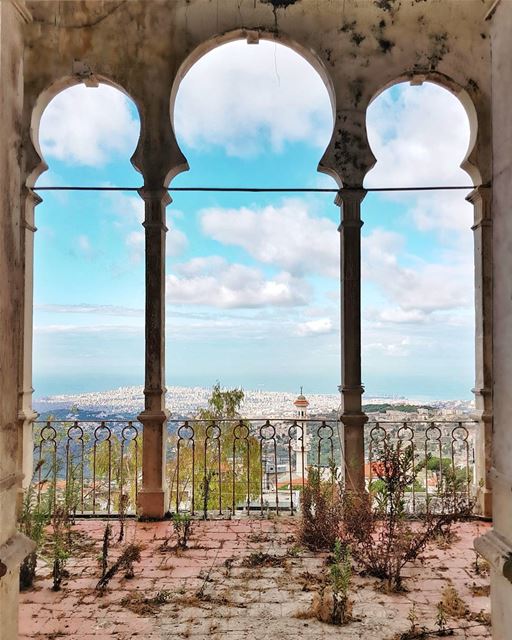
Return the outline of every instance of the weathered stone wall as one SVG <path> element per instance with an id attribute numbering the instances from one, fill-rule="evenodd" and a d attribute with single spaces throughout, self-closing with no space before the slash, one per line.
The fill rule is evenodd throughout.
<path id="1" fill-rule="evenodd" d="M 490 178 L 490 78 L 488 73 L 490 48 L 488 25 L 483 19 L 491 0 L 342 0 L 248 1 L 176 0 L 84 2 L 71 0 L 66 2 L 28 2 L 35 20 L 27 31 L 26 68 L 27 109 L 32 110 L 37 99 L 35 120 L 52 96 L 69 83 L 77 82 L 89 71 L 99 78 L 109 80 L 128 92 L 138 105 L 142 121 L 141 143 L 135 155 L 136 162 L 142 163 L 146 147 L 159 138 L 168 141 L 162 162 L 173 174 L 185 164 L 169 128 L 169 106 L 182 76 L 200 56 L 220 43 L 239 38 L 251 30 L 292 46 L 312 63 L 324 78 L 333 98 L 336 120 L 332 141 L 321 163 L 323 168 L 348 184 L 359 186 L 365 173 L 375 160 L 366 141 L 365 117 L 367 105 L 377 93 L 397 81 L 412 78 L 438 81 L 453 90 L 468 107 L 472 120 L 478 115 L 478 143 L 471 158 L 485 181 Z"/>
<path id="2" fill-rule="evenodd" d="M 0 104 L 0 343 L 0 613 L 0 640 L 13 640 L 17 634 L 17 601 L 19 564 L 30 548 L 25 538 L 16 533 L 16 505 L 17 489 L 20 479 L 18 463 L 18 379 L 20 348 L 19 315 L 22 292 L 21 267 L 22 263 L 20 247 L 21 225 L 20 192 L 21 187 L 20 160 L 23 95 L 23 39 L 22 35 L 23 5 L 1 1 L 0 6 L 0 77 L 1 81 Z"/>

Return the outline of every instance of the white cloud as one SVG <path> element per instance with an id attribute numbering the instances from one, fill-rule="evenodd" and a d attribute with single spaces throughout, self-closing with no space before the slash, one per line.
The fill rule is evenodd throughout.
<path id="1" fill-rule="evenodd" d="M 470 256 L 459 256 L 458 261 L 443 263 L 431 263 L 418 260 L 415 268 L 402 266 L 399 262 L 397 256 L 403 249 L 405 240 L 403 236 L 394 232 L 377 229 L 363 240 L 363 277 L 377 285 L 393 305 L 398 305 L 399 310 L 387 310 L 387 321 L 403 322 L 406 317 L 411 321 L 423 321 L 426 314 L 444 310 L 451 310 L 470 307 L 473 302 L 472 275 L 472 262 Z"/>
<path id="2" fill-rule="evenodd" d="M 120 334 L 141 334 L 144 330 L 143 325 L 90 325 L 86 326 L 66 324 L 54 324 L 52 325 L 34 325 L 34 331 L 36 334 L 43 335 L 64 334 L 62 335 L 78 335 L 101 334 L 118 336 Z"/>
<path id="3" fill-rule="evenodd" d="M 410 348 L 411 342 L 410 338 L 407 336 L 401 339 L 393 341 L 379 342 L 363 343 L 362 347 L 364 352 L 376 352 L 383 355 L 394 357 L 402 357 L 410 355 Z"/>
<path id="4" fill-rule="evenodd" d="M 76 248 L 78 252 L 85 257 L 91 257 L 93 253 L 93 248 L 90 241 L 89 237 L 83 234 L 76 237 Z"/>
<path id="5" fill-rule="evenodd" d="M 230 264 L 221 257 L 213 256 L 207 258 L 196 258 L 187 263 L 175 266 L 175 273 L 167 276 L 167 299 L 172 304 L 180 304 L 203 305 L 221 308 L 251 308 L 267 306 L 293 306 L 306 304 L 307 287 L 303 282 L 283 272 L 270 279 L 266 279 L 260 270 L 240 264 Z"/>
<path id="6" fill-rule="evenodd" d="M 202 232 L 225 245 L 234 245 L 242 248 L 250 255 L 262 263 L 276 266 L 297 275 L 317 273 L 331 277 L 337 277 L 339 273 L 339 236 L 336 225 L 328 218 L 311 216 L 306 202 L 296 199 L 290 199 L 283 202 L 281 206 L 267 206 L 263 208 L 249 208 L 231 209 L 211 208 L 200 211 Z"/>
<path id="7" fill-rule="evenodd" d="M 84 166 L 93 166 L 103 165 L 112 160 L 114 155 L 123 155 L 129 158 L 136 146 L 139 134 L 139 124 L 130 111 L 130 103 L 127 97 L 119 91 L 106 85 L 101 85 L 96 88 L 88 88 L 83 85 L 77 85 L 62 92 L 53 99 L 42 115 L 40 126 L 40 143 L 44 158 L 53 158 Z"/>
<path id="8" fill-rule="evenodd" d="M 274 151 L 280 151 L 286 142 L 306 142 L 320 149 L 327 147 L 332 131 L 332 109 L 325 85 L 315 70 L 299 54 L 280 44 L 262 41 L 257 46 L 247 45 L 244 40 L 219 46 L 197 62 L 182 81 L 177 95 L 174 117 L 174 127 L 179 140 L 196 149 L 212 146 L 222 147 L 230 156 L 246 156 L 266 151 L 269 143 Z"/>
<path id="9" fill-rule="evenodd" d="M 304 337 L 314 335 L 321 335 L 333 333 L 334 329 L 333 323 L 330 318 L 321 318 L 313 320 L 307 321 L 297 324 L 295 331 L 296 335 Z"/>
<path id="10" fill-rule="evenodd" d="M 34 305 L 35 311 L 42 312 L 64 314 L 96 314 L 118 316 L 144 316 L 144 310 L 134 308 L 112 305 L 106 305 L 84 304 L 44 304 Z"/>
<path id="11" fill-rule="evenodd" d="M 107 195 L 107 200 L 111 205 L 119 219 L 118 225 L 126 231 L 125 243 L 129 250 L 131 263 L 136 264 L 143 262 L 145 250 L 145 235 L 142 226 L 145 217 L 144 202 L 139 196 L 130 196 L 118 192 Z M 176 226 L 175 221 L 183 218 L 183 211 L 171 207 L 166 210 L 166 215 L 168 231 L 166 235 L 166 254 L 171 257 L 177 257 L 183 254 L 188 246 L 188 240 L 185 234 Z"/>

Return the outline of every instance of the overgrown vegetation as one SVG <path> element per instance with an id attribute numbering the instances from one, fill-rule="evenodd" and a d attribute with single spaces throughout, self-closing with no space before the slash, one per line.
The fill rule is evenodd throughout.
<path id="1" fill-rule="evenodd" d="M 65 503 L 63 504 L 55 505 L 52 513 L 51 520 L 52 531 L 51 536 L 53 562 L 52 565 L 53 590 L 56 591 L 60 590 L 63 578 L 67 576 L 65 569 L 66 563 L 71 553 L 72 544 L 71 529 L 72 524 L 69 512 Z"/>
<path id="2" fill-rule="evenodd" d="M 471 514 L 472 505 L 465 492 L 459 492 L 455 477 L 447 475 L 435 498 L 427 500 L 426 509 L 414 524 L 408 518 L 405 506 L 407 493 L 416 480 L 417 471 L 411 447 L 399 442 L 393 445 L 386 442 L 377 453 L 373 468 L 376 478 L 376 485 L 372 484 L 368 493 L 358 494 L 345 491 L 342 483 L 338 480 L 336 470 L 332 468 L 328 479 L 322 477 L 321 471 L 310 467 L 303 497 L 299 541 L 311 549 L 332 549 L 338 539 L 346 546 L 350 546 L 352 555 L 361 570 L 384 581 L 388 590 L 397 591 L 402 590 L 402 571 L 405 565 L 418 557 L 430 542 L 441 536 L 448 537 L 453 523 Z"/>
<path id="3" fill-rule="evenodd" d="M 37 499 L 34 480 L 44 461 L 40 461 L 36 467 L 32 481 L 25 491 L 21 508 L 18 518 L 18 529 L 35 543 L 35 550 L 28 555 L 22 562 L 20 566 L 20 590 L 29 589 L 33 584 L 36 575 L 37 555 L 43 543 L 45 536 L 45 528 L 50 522 L 52 495 L 46 495 L 42 501 Z"/>
<path id="4" fill-rule="evenodd" d="M 112 578 L 120 571 L 124 569 L 129 576 L 133 576 L 133 564 L 136 562 L 140 562 L 141 557 L 140 553 L 141 549 L 140 545 L 136 544 L 128 544 L 125 548 L 118 559 L 102 576 L 96 586 L 96 590 L 103 592 Z"/>
<path id="5" fill-rule="evenodd" d="M 408 519 L 405 507 L 407 488 L 417 480 L 412 448 L 399 442 L 395 445 L 384 444 L 374 468 L 381 484 L 378 498 L 372 493 L 357 495 L 346 492 L 343 496 L 343 536 L 351 546 L 355 560 L 368 574 L 382 579 L 389 590 L 399 591 L 402 587 L 402 571 L 405 565 L 418 557 L 430 542 L 440 536 L 447 536 L 452 524 L 469 515 L 472 507 L 466 495 L 461 495 L 448 480 L 440 490 L 433 503 L 428 503 L 425 511 L 414 524 Z"/>
<path id="6" fill-rule="evenodd" d="M 177 433 L 170 437 L 170 448 L 176 452 L 168 462 L 167 469 L 171 494 L 171 504 L 174 506 L 183 499 L 191 504 L 193 495 L 195 499 L 194 507 L 202 510 L 205 520 L 209 511 L 215 510 L 224 512 L 235 507 L 247 504 L 248 499 L 260 496 L 260 471 L 259 440 L 250 433 L 250 423 L 241 419 L 240 410 L 244 397 L 244 392 L 241 388 L 223 389 L 218 382 L 214 385 L 206 408 L 198 410 L 195 420 L 191 421 L 188 429 L 182 429 L 181 439 Z M 179 470 L 177 451 L 179 443 Z M 192 448 L 192 433 L 194 444 Z"/>
<path id="7" fill-rule="evenodd" d="M 308 548 L 314 550 L 332 550 L 336 542 L 340 537 L 343 514 L 342 502 L 343 490 L 340 484 L 334 481 L 335 477 L 335 470 L 331 469 L 332 481 L 326 481 L 322 479 L 320 470 L 315 467 L 309 467 L 307 480 L 302 494 L 300 527 L 299 532 L 299 542 Z"/>
<path id="8" fill-rule="evenodd" d="M 183 550 L 188 547 L 188 543 L 192 530 L 192 521 L 190 515 L 177 513 L 173 515 L 172 522 L 174 532 L 177 538 L 177 548 Z"/>
<path id="9" fill-rule="evenodd" d="M 334 544 L 333 559 L 330 567 L 329 578 L 333 598 L 332 617 L 331 622 L 336 625 L 341 625 L 345 624 L 351 620 L 351 616 L 352 606 L 349 597 L 349 589 L 352 570 L 350 548 L 341 544 L 339 540 Z"/>

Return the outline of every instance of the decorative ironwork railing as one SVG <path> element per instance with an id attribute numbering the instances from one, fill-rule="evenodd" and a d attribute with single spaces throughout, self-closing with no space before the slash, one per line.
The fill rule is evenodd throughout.
<path id="1" fill-rule="evenodd" d="M 76 515 L 95 515 L 132 514 L 136 511 L 137 497 L 141 479 L 141 456 L 142 434 L 141 425 L 135 421 L 73 421 L 50 420 L 34 423 L 34 461 L 35 469 L 32 487 L 38 503 L 45 499 L 50 509 L 58 502 L 65 502 L 69 511 Z"/>
<path id="2" fill-rule="evenodd" d="M 414 515 L 428 510 L 441 508 L 439 501 L 450 492 L 470 502 L 474 499 L 477 487 L 475 457 L 475 443 L 477 422 L 473 420 L 455 421 L 390 421 L 368 422 L 365 427 L 365 458 L 368 462 L 366 472 L 367 486 L 378 491 L 377 479 L 379 475 L 378 460 L 382 458 L 385 445 L 400 445 L 403 449 L 410 448 L 412 481 L 406 492 L 405 510 Z"/>
<path id="3" fill-rule="evenodd" d="M 239 511 L 257 511 L 261 514 L 269 510 L 295 512 L 299 505 L 299 497 L 307 479 L 307 468 L 312 465 L 319 467 L 327 477 L 331 465 L 341 468 L 342 456 L 339 423 L 336 419 L 269 419 L 169 420 L 168 470 L 169 486 L 169 510 L 175 512 L 186 511 L 194 514 L 199 513 L 206 517 L 208 513 L 233 514 Z"/>
<path id="4" fill-rule="evenodd" d="M 226 516 L 241 512 L 262 514 L 269 511 L 295 513 L 300 507 L 300 495 L 307 481 L 308 467 L 316 466 L 325 480 L 331 480 L 333 468 L 343 471 L 343 426 L 336 418 L 284 419 L 258 419 L 187 420 L 169 420 L 166 457 L 170 512 L 185 512 L 206 517 L 212 515 Z M 34 423 L 34 473 L 32 491 L 39 504 L 44 499 L 52 509 L 58 501 L 66 501 L 69 510 L 77 516 L 131 515 L 136 513 L 137 498 L 142 476 L 142 426 L 136 421 L 72 421 L 50 420 Z M 413 462 L 414 478 L 406 492 L 405 509 L 411 514 L 422 512 L 445 494 L 448 483 L 458 495 L 472 499 L 476 491 L 475 460 L 476 423 L 472 421 L 382 421 L 365 424 L 365 467 L 366 487 L 375 492 L 379 491 L 379 461 L 386 445 L 401 443 L 402 448 L 409 448 Z"/>

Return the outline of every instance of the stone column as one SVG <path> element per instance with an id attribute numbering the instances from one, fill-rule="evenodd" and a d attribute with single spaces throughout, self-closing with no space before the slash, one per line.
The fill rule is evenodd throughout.
<path id="1" fill-rule="evenodd" d="M 13 2 L 0 2 L 0 76 L 2 83 L 0 94 L 0 212 L 0 613 L 0 640 L 15 640 L 18 632 L 18 612 L 19 568 L 22 561 L 34 547 L 33 543 L 17 531 L 16 510 L 21 474 L 19 466 L 19 441 L 18 420 L 21 341 L 20 332 L 20 311 L 23 306 L 23 262 L 21 237 L 23 220 L 23 212 L 21 204 L 22 180 L 20 161 L 22 154 L 22 116 L 24 89 L 24 45 L 23 34 L 24 24 L 32 19 L 23 1 Z"/>
<path id="2" fill-rule="evenodd" d="M 34 261 L 34 234 L 36 230 L 35 223 L 35 207 L 41 202 L 41 198 L 31 190 L 27 190 L 25 196 L 25 210 L 22 237 L 22 249 L 24 276 L 23 311 L 20 316 L 21 325 L 22 349 L 19 389 L 18 432 L 19 441 L 18 462 L 19 468 L 23 476 L 19 488 L 19 500 L 21 500 L 25 489 L 30 485 L 33 472 L 33 422 L 39 415 L 32 409 L 32 395 L 34 390 L 32 386 L 33 319 L 33 283 Z"/>
<path id="3" fill-rule="evenodd" d="M 138 417 L 143 426 L 142 488 L 139 494 L 138 510 L 140 517 L 162 519 L 167 509 L 167 498 L 165 462 L 168 414 L 165 409 L 165 243 L 167 229 L 165 222 L 165 209 L 171 200 L 166 188 L 155 189 L 144 187 L 139 192 L 145 203 L 145 274 L 146 290 L 145 313 L 145 409 Z"/>
<path id="4" fill-rule="evenodd" d="M 361 380 L 361 228 L 363 223 L 360 215 L 361 203 L 367 192 L 361 189 L 340 190 L 335 202 L 341 207 L 340 240 L 341 318 L 341 403 L 342 409 L 341 418 L 344 428 L 345 481 L 347 489 L 360 492 L 365 491 L 364 460 L 364 426 L 368 418 L 362 411 L 362 398 L 363 388 Z"/>
<path id="5" fill-rule="evenodd" d="M 475 386 L 473 390 L 475 397 L 476 413 L 479 423 L 476 440 L 476 476 L 478 487 L 478 507 L 481 515 L 492 517 L 492 489 L 490 475 L 492 464 L 493 403 L 492 384 L 493 369 L 492 340 L 493 306 L 492 247 L 492 228 L 491 205 L 492 193 L 490 187 L 477 187 L 466 199 L 474 205 L 474 224 L 472 228 L 474 232 L 475 296 Z"/>

